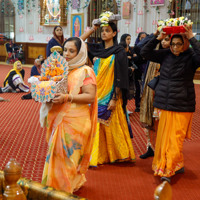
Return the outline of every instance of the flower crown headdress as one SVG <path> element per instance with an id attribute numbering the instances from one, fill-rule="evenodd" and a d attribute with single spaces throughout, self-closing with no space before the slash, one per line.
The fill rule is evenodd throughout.
<path id="1" fill-rule="evenodd" d="M 121 19 L 121 15 L 112 13 L 113 12 L 107 11 L 102 13 L 101 13 L 99 17 L 99 19 L 94 19 L 93 22 L 94 25 L 100 25 L 102 28 L 102 26 L 106 26 L 110 25 L 108 23 L 113 21 L 117 21 Z"/>

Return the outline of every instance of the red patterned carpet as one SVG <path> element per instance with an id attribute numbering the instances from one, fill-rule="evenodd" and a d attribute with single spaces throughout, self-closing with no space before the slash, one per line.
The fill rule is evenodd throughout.
<path id="1" fill-rule="evenodd" d="M 23 176 L 36 181 L 40 182 L 42 174 L 46 153 L 47 145 L 45 139 L 45 131 L 40 127 L 39 120 L 39 113 L 40 103 L 37 103 L 32 100 L 21 100 L 22 94 L 7 93 L 5 94 L 0 94 L 2 98 L 10 99 L 10 102 L 0 102 L 0 170 L 3 170 L 10 158 L 16 158 L 23 168 Z M 144 134 L 139 121 L 139 113 L 134 113 L 130 115 L 130 118 L 134 135 L 133 144 L 137 157 L 136 164 L 130 163 L 124 163 L 103 165 L 97 168 L 90 168 L 86 174 L 87 180 L 86 184 L 75 194 L 93 200 L 149 200 L 153 199 L 153 194 L 156 187 L 160 182 L 159 177 L 154 177 L 151 167 L 152 158 L 144 160 L 139 159 L 138 156 L 145 151 L 146 142 Z M 198 156 L 200 155 L 200 104 L 200 85 L 195 85 L 197 97 L 197 106 L 194 115 L 192 130 L 192 139 L 186 141 L 184 145 L 185 167 L 185 174 L 174 177 L 172 181 L 173 199 L 191 200 L 200 199 L 200 160 Z M 7 65 L 0 65 L 0 86 L 2 86 L 3 80 L 7 73 L 12 67 Z M 130 101 L 128 106 L 130 110 L 134 111 L 134 102 Z M 30 68 L 25 68 L 26 74 L 25 83 L 30 73 Z"/>

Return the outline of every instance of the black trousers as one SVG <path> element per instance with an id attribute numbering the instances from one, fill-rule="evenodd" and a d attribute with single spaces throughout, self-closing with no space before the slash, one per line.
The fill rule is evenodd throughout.
<path id="1" fill-rule="evenodd" d="M 140 96 L 141 90 L 140 83 L 138 79 L 135 79 L 135 85 L 136 89 L 135 96 L 135 106 L 139 108 L 140 107 L 140 103 L 141 97 Z"/>

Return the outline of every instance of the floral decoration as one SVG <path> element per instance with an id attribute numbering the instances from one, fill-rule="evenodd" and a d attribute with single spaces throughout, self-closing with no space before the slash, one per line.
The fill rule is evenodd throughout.
<path id="1" fill-rule="evenodd" d="M 167 27 L 165 26 L 169 27 L 178 26 L 184 26 L 182 25 L 186 24 L 190 25 L 194 23 L 190 21 L 192 20 L 188 20 L 187 16 L 186 19 L 183 15 L 182 17 L 176 18 L 172 18 L 164 20 L 158 20 L 158 30 L 161 31 L 162 31 L 163 27 Z"/>
<path id="2" fill-rule="evenodd" d="M 74 1 L 70 0 L 68 0 L 67 3 L 66 13 L 68 13 L 69 9 L 69 7 L 72 7 L 72 9 L 76 9 L 78 12 L 82 9 L 87 8 L 89 6 L 90 0 L 81 0 L 77 1 L 78 5 L 79 6 L 74 6 Z"/>
<path id="3" fill-rule="evenodd" d="M 14 16 L 14 9 L 15 9 L 13 4 L 12 3 L 12 2 L 5 0 L 1 0 L 0 3 L 0 7 L 1 13 L 5 16 Z"/>
<path id="4" fill-rule="evenodd" d="M 101 26 L 100 24 L 101 28 L 103 26 L 108 26 L 109 20 L 110 17 L 114 15 L 112 12 L 108 11 L 104 12 L 100 15 L 100 17 L 99 18 L 101 22 Z"/>

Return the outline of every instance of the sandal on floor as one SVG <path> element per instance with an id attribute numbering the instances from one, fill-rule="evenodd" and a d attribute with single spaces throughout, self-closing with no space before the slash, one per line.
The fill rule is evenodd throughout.
<path id="1" fill-rule="evenodd" d="M 175 174 L 179 174 L 184 173 L 185 169 L 184 171 L 184 167 L 182 167 L 182 168 L 176 171 Z"/>

